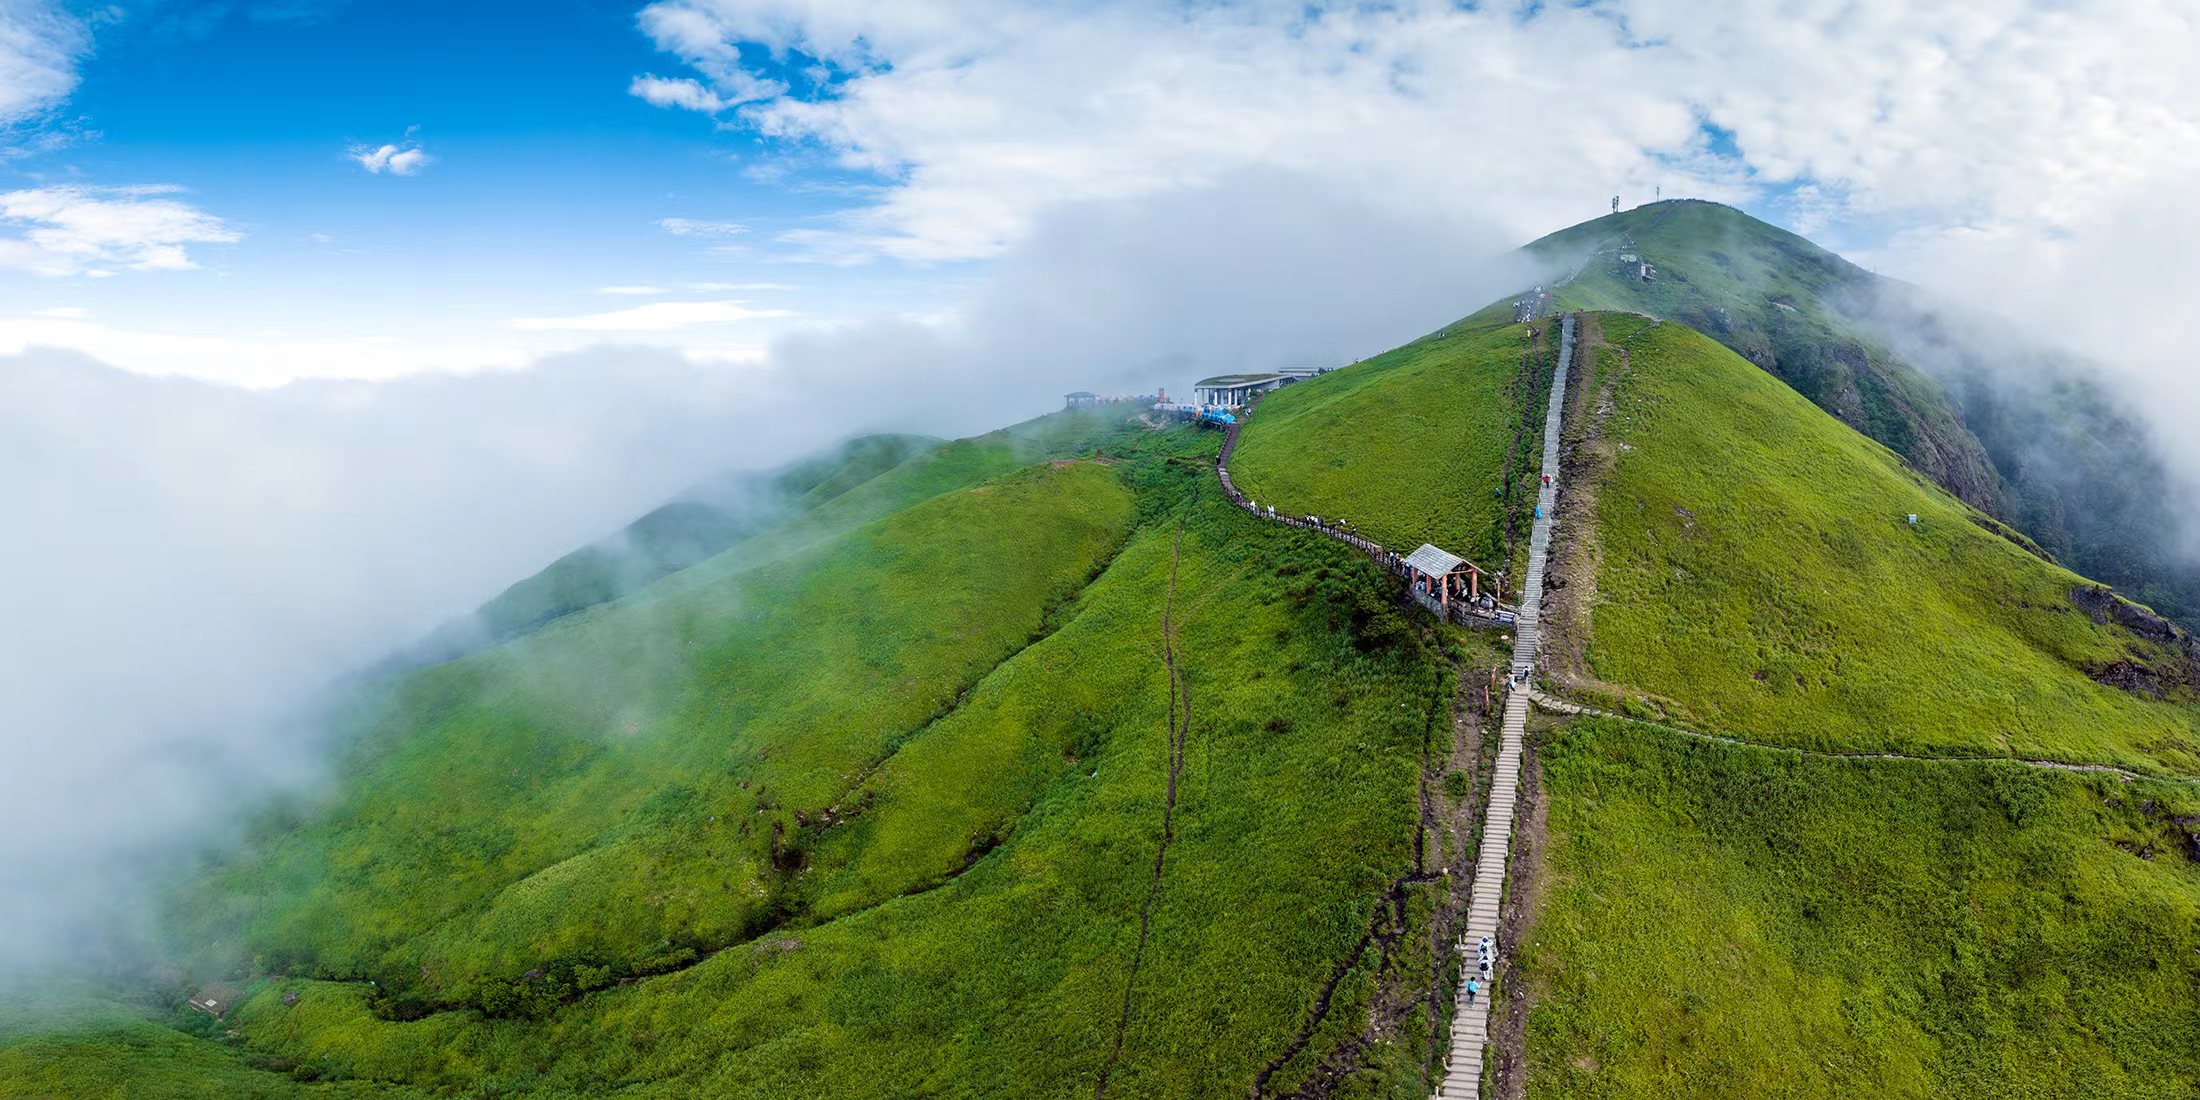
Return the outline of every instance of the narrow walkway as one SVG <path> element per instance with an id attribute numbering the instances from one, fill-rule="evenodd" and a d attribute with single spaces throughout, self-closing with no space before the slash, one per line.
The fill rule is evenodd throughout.
<path id="1" fill-rule="evenodd" d="M 1546 416 L 1544 448 L 1536 518 L 1532 528 L 1529 563 L 1518 620 L 1512 667 L 1514 688 L 1507 693 L 1500 746 L 1491 783 L 1487 813 L 1472 882 L 1466 931 L 1458 949 L 1464 966 L 1443 1081 L 1436 1095 L 1447 1100 L 1478 1100 L 1484 1050 L 1487 1043 L 1491 989 L 1485 988 L 1470 1003 L 1463 982 L 1476 976 L 1477 944 L 1487 936 L 1501 953 L 1512 945 L 1498 941 L 1499 921 L 1517 797 L 1525 724 L 1532 700 L 1526 686 L 1534 673 L 1544 572 L 1556 501 L 1563 405 L 1575 338 L 1575 317 L 1569 314 L 1562 319 L 1562 341 Z"/>
<path id="2" fill-rule="evenodd" d="M 1699 730 L 1666 722 L 1638 718 L 1553 696 L 1532 686 L 1526 690 L 1534 706 L 1554 714 L 1570 716 L 1597 716 L 1654 728 L 1693 739 L 1819 759 L 1843 761 L 1872 760 L 1963 764 L 2008 763 L 2037 768 L 2078 773 L 2111 774 L 2126 782 L 2146 780 L 2175 783 L 2200 783 L 2200 777 L 2169 774 L 2143 773 L 2111 765 L 2078 763 L 2007 756 L 1941 756 L 1880 752 L 1815 750 Z"/>
<path id="3" fill-rule="evenodd" d="M 1377 564 L 1395 575 L 1408 578 L 1412 573 L 1403 556 L 1337 525 L 1319 521 L 1317 517 L 1298 517 L 1259 508 L 1235 487 L 1228 465 L 1234 451 L 1242 424 L 1234 423 L 1226 426 L 1224 442 L 1217 459 L 1217 476 L 1227 498 L 1256 517 L 1322 534 L 1347 544 L 1367 555 Z M 1451 621 L 1470 627 L 1500 628 L 1515 625 L 1516 611 L 1500 602 L 1487 611 L 1463 601 L 1450 605 Z"/>

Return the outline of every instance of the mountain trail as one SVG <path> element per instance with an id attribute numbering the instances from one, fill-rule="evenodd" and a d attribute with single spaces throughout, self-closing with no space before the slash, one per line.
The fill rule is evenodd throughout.
<path id="1" fill-rule="evenodd" d="M 1486 938 L 1493 946 L 1494 977 L 1484 990 L 1476 969 L 1464 968 L 1450 1033 L 1450 1050 L 1437 1096 L 1449 1100 L 1479 1100 L 1485 1051 L 1490 1041 L 1490 1010 L 1499 982 L 1510 970 L 1502 962 L 1507 944 L 1500 940 L 1502 910 L 1519 788 L 1529 702 L 1525 691 L 1513 690 L 1507 696 L 1499 750 L 1491 784 L 1488 810 L 1473 877 L 1467 926 L 1456 947 L 1462 959 L 1479 954 L 1479 946 Z M 1556 512 L 1565 404 L 1577 337 L 1577 315 L 1563 317 L 1561 343 L 1547 408 L 1536 519 L 1530 536 L 1529 559 L 1512 659 L 1512 683 L 1524 686 L 1535 673 L 1545 569 Z"/>
<path id="2" fill-rule="evenodd" d="M 1940 756 L 1881 752 L 1845 752 L 1807 749 L 1759 741 L 1732 735 L 1707 732 L 1667 722 L 1639 718 L 1567 700 L 1532 686 L 1525 693 L 1537 707 L 1553 714 L 1602 717 L 1650 727 L 1699 740 L 1831 760 L 1878 760 L 1960 764 L 2009 763 L 2075 773 L 2095 773 L 2115 775 L 2124 781 L 2158 781 L 2200 784 L 2200 776 L 2149 774 L 2109 765 L 2035 759 L 2012 756 Z"/>
<path id="3" fill-rule="evenodd" d="M 1102 1100 L 1121 1056 L 1131 1017 L 1137 980 L 1150 937 L 1153 913 L 1161 894 L 1168 850 L 1174 840 L 1174 815 L 1192 715 L 1190 695 L 1177 658 L 1177 622 L 1175 616 L 1183 530 L 1180 525 L 1173 542 L 1170 579 L 1162 623 L 1162 657 L 1169 684 L 1166 785 L 1159 839 L 1148 892 L 1140 910 L 1139 933 L 1124 991 L 1123 1002 L 1109 1053 L 1098 1075 L 1094 1092 L 1095 1100 Z"/>

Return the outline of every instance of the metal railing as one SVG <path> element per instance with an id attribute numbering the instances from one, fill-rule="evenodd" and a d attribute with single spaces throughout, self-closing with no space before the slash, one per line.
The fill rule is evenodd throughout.
<path id="1" fill-rule="evenodd" d="M 1409 581 L 1406 587 L 1409 596 L 1436 616 L 1468 627 L 1487 628 L 1512 627 L 1517 621 L 1517 610 L 1495 601 L 1487 608 L 1476 606 L 1470 601 L 1444 602 L 1410 585 L 1414 572 L 1403 556 L 1338 525 L 1323 523 L 1313 516 L 1301 517 L 1276 512 L 1272 505 L 1265 509 L 1258 507 L 1236 488 L 1229 472 L 1228 463 L 1234 452 L 1241 424 L 1225 426 L 1225 438 L 1216 466 L 1219 482 L 1229 500 L 1258 518 L 1321 534 L 1354 547 L 1387 571 Z"/>

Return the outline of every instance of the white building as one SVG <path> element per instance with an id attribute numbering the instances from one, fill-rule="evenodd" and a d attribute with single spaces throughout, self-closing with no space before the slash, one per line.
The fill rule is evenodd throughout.
<path id="1" fill-rule="evenodd" d="M 1332 368 L 1292 368 L 1265 373 L 1224 375 L 1204 379 L 1195 384 L 1195 402 L 1201 405 L 1213 405 L 1233 409 L 1241 408 L 1260 395 L 1293 383 L 1325 373 Z"/>

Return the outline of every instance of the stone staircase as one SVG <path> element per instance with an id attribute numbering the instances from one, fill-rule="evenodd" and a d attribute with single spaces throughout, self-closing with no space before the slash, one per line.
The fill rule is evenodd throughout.
<path id="1" fill-rule="evenodd" d="M 1563 406 L 1575 337 L 1575 316 L 1562 319 L 1562 342 L 1546 417 L 1544 448 L 1538 498 L 1538 515 L 1532 527 L 1529 562 L 1517 626 L 1512 662 L 1513 686 L 1506 698 L 1500 745 L 1489 793 L 1489 802 L 1470 891 L 1466 930 L 1457 948 L 1465 965 L 1452 1026 L 1445 1075 L 1435 1096 L 1449 1100 L 1478 1100 L 1484 1051 L 1487 1045 L 1491 990 L 1486 988 L 1471 1004 L 1466 1000 L 1465 979 L 1474 977 L 1476 946 L 1485 935 L 1495 943 L 1500 956 L 1512 946 L 1497 936 L 1517 797 L 1526 718 L 1531 705 L 1529 686 L 1536 663 L 1543 578 L 1556 502 Z"/>

